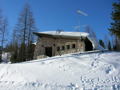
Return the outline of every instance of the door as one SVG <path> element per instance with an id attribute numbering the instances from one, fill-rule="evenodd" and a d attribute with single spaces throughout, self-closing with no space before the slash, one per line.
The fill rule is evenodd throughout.
<path id="1" fill-rule="evenodd" d="M 52 55 L 52 47 L 45 47 L 45 55 L 51 57 Z"/>

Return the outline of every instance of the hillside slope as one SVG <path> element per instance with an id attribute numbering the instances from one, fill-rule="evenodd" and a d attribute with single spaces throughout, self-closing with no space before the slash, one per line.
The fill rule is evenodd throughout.
<path id="1" fill-rule="evenodd" d="M 31 61 L 22 63 L 14 64 L 0 64 L 0 90 L 120 90 L 120 53 L 116 52 L 108 52 L 104 53 L 100 53 L 84 54 L 71 54 L 49 58 L 38 60 Z"/>

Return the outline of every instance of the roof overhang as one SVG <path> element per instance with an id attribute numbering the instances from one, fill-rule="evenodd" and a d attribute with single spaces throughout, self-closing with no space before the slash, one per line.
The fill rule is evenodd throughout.
<path id="1" fill-rule="evenodd" d="M 84 36 L 72 36 L 60 35 L 59 34 L 55 35 L 44 33 L 39 33 L 41 32 L 37 33 L 39 32 L 33 32 L 33 34 L 37 35 L 39 37 L 44 37 L 57 38 L 65 38 L 76 39 L 87 38 Z"/>

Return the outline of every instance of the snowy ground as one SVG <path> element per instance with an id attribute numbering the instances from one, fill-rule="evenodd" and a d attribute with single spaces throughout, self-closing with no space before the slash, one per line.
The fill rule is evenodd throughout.
<path id="1" fill-rule="evenodd" d="M 15 64 L 0 64 L 0 90 L 120 90 L 120 53 L 116 52 L 104 52 L 106 53 L 102 53 L 82 54 L 71 54 L 62 56 L 58 56 L 50 58 L 21 63 Z"/>

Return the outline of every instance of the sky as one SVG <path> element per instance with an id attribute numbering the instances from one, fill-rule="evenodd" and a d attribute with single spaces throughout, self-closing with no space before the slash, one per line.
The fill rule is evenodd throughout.
<path id="1" fill-rule="evenodd" d="M 3 15 L 8 18 L 9 25 L 8 29 L 11 33 L 17 23 L 18 19 L 19 16 L 25 4 L 28 3 L 30 4 L 32 12 L 36 22 L 36 27 L 37 27 L 39 32 L 44 31 L 51 31 L 61 29 L 65 31 L 76 31 L 76 26 L 80 25 L 80 31 L 84 31 L 85 27 L 86 26 L 90 26 L 91 28 L 96 34 L 99 40 L 100 39 L 105 39 L 103 38 L 107 35 L 109 35 L 108 29 L 110 26 L 111 21 L 112 3 L 116 1 L 118 0 L 0 0 L 0 9 L 2 9 Z M 89 15 L 87 16 L 79 15 L 76 10 L 80 10 Z"/>

